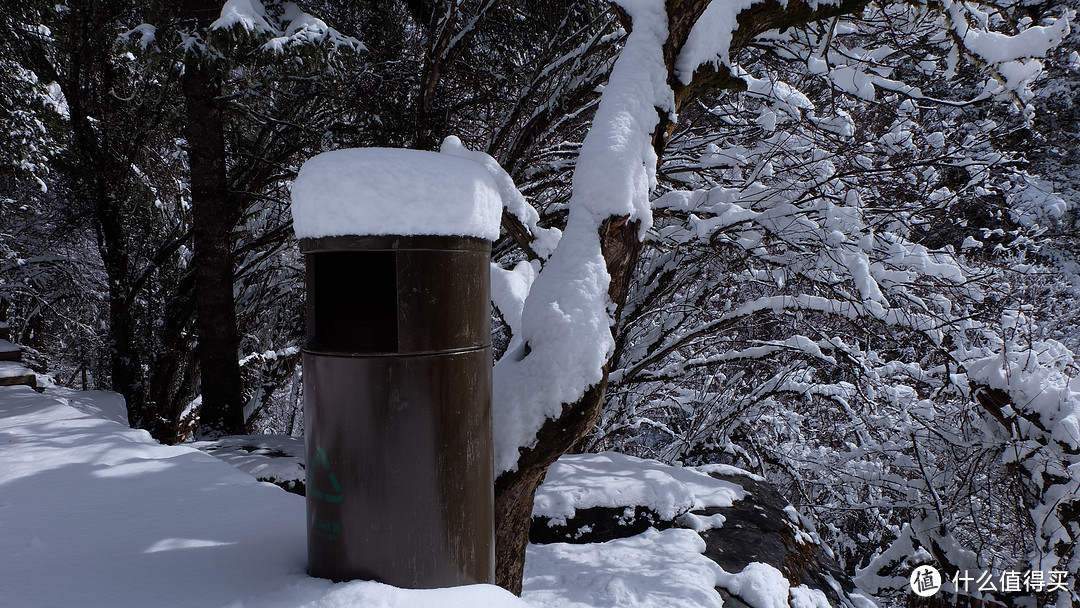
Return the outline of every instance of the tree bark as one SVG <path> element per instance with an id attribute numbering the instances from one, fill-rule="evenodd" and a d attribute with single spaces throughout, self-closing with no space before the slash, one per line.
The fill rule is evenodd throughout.
<path id="1" fill-rule="evenodd" d="M 175 286 L 176 298 L 170 301 L 162 314 L 164 322 L 160 328 L 162 343 L 175 346 L 180 352 L 162 353 L 149 373 L 148 386 L 148 400 L 154 404 L 158 414 L 157 423 L 151 432 L 158 441 L 170 445 L 182 442 L 189 438 L 194 430 L 183 415 L 192 395 L 198 393 L 197 367 L 189 361 L 190 355 L 186 352 L 195 341 L 186 335 L 192 328 L 194 320 L 194 275 L 188 271 Z"/>
<path id="2" fill-rule="evenodd" d="M 196 57 L 188 61 L 182 81 L 187 120 L 186 133 L 190 174 L 194 255 L 192 263 L 195 280 L 197 350 L 200 367 L 202 402 L 198 435 L 209 437 L 245 433 L 243 390 L 238 359 L 238 335 L 233 292 L 232 230 L 238 215 L 234 200 L 229 191 L 226 169 L 226 152 L 220 100 L 221 84 L 220 77 Z"/>

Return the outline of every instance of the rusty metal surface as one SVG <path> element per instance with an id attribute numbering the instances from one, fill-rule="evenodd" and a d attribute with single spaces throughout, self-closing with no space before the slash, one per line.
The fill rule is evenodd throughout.
<path id="1" fill-rule="evenodd" d="M 365 578 L 412 589 L 494 582 L 493 483 L 489 269 L 489 243 L 465 237 L 333 237 L 300 240 L 308 268 L 308 340 L 303 356 L 306 442 L 309 574 L 338 581 Z"/>

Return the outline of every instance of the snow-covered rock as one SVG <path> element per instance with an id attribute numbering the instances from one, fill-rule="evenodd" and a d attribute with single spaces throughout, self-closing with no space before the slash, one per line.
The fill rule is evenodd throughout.
<path id="1" fill-rule="evenodd" d="M 529 535 L 532 542 L 600 542 L 635 535 L 650 527 L 663 529 L 674 526 L 676 519 L 694 510 L 718 506 L 729 506 L 746 495 L 738 484 L 712 477 L 705 472 L 692 468 L 671 467 L 662 463 L 612 452 L 598 454 L 566 455 L 552 465 L 534 500 L 533 525 Z"/>
<path id="2" fill-rule="evenodd" d="M 210 454 L 261 481 L 269 482 L 295 494 L 304 495 L 306 479 L 304 460 L 304 437 L 298 437 L 267 435 L 241 435 L 224 437 L 214 440 L 192 442 L 190 446 Z"/>
<path id="3" fill-rule="evenodd" d="M 23 385 L 37 388 L 37 380 L 35 372 L 23 364 L 23 352 L 21 347 L 9 341 L 10 327 L 5 323 L 0 323 L 0 386 L 8 386 Z"/>
<path id="4" fill-rule="evenodd" d="M 32 388 L 36 386 L 36 376 L 35 372 L 19 362 L 13 361 L 0 361 L 0 386 L 7 386 L 24 385 Z"/>
<path id="5" fill-rule="evenodd" d="M 730 608 L 784 608 L 869 607 L 875 605 L 854 587 L 810 526 L 786 500 L 762 478 L 731 466 L 675 467 L 652 461 L 609 452 L 563 456 L 551 469 L 536 495 L 531 536 L 524 598 L 544 606 L 586 606 L 590 600 L 580 597 L 582 583 L 593 586 L 592 598 L 619 596 L 619 606 L 726 606 Z M 668 596 L 641 580 L 646 563 L 650 572 L 669 572 L 683 589 Z M 671 596 L 680 598 L 675 604 L 667 604 Z"/>
<path id="6" fill-rule="evenodd" d="M 0 361 L 21 361 L 21 348 L 5 339 L 0 339 Z"/>

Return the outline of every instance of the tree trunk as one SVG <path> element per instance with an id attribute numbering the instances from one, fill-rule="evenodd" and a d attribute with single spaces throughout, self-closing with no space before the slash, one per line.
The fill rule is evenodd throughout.
<path id="1" fill-rule="evenodd" d="M 562 414 L 558 419 L 548 419 L 537 435 L 537 444 L 531 449 L 522 451 L 516 471 L 503 473 L 496 481 L 495 495 L 496 539 L 496 583 L 516 594 L 521 594 L 528 535 L 535 492 L 550 466 L 562 455 L 574 448 L 592 429 L 600 415 L 606 391 L 608 370 L 605 366 L 601 382 L 589 388 L 578 402 L 564 406 Z M 600 227 L 601 246 L 610 279 L 608 294 L 615 306 L 616 325 L 621 314 L 642 248 L 639 232 L 640 223 L 624 216 L 605 220 Z"/>
<path id="2" fill-rule="evenodd" d="M 153 403 L 159 413 L 156 426 L 150 431 L 158 441 L 170 445 L 182 442 L 189 438 L 194 430 L 182 416 L 190 400 L 190 396 L 198 393 L 197 367 L 190 361 L 190 353 L 196 341 L 186 334 L 193 333 L 194 315 L 194 288 L 195 282 L 192 272 L 187 272 L 175 286 L 176 297 L 168 301 L 162 313 L 165 321 L 160 328 L 161 342 L 172 346 L 167 352 L 160 353 L 149 372 L 148 387 L 148 400 Z"/>
<path id="3" fill-rule="evenodd" d="M 187 118 L 186 132 L 191 186 L 196 310 L 197 350 L 200 367 L 202 402 L 198 434 L 207 437 L 243 433 L 245 429 L 243 392 L 238 357 L 238 335 L 233 293 L 233 274 L 231 232 L 236 219 L 235 203 L 228 189 L 224 132 L 219 98 L 221 90 L 220 78 L 199 59 L 188 60 L 182 82 Z"/>
<path id="4" fill-rule="evenodd" d="M 522 450 L 517 470 L 503 473 L 497 478 L 495 486 L 496 550 L 496 584 L 520 596 L 522 588 L 526 549 L 535 492 L 551 464 L 575 445 L 594 427 L 600 412 L 606 388 L 607 372 L 605 368 L 602 382 L 590 388 L 578 402 L 565 406 L 559 419 L 548 419 L 539 432 L 537 444 L 530 450 Z"/>
<path id="5" fill-rule="evenodd" d="M 111 389 L 123 395 L 131 426 L 144 428 L 155 416 L 148 406 L 142 374 L 142 363 L 136 343 L 136 324 L 132 312 L 132 296 L 130 286 L 132 261 L 127 244 L 128 236 L 124 223 L 123 197 L 130 195 L 128 173 L 122 151 L 116 149 L 95 130 L 92 119 L 110 116 L 117 109 L 106 91 L 110 80 L 109 50 L 113 41 L 101 35 L 103 7 L 93 4 L 80 10 L 71 11 L 66 24 L 69 31 L 63 37 L 71 43 L 64 58 L 68 72 L 54 74 L 60 79 L 68 103 L 78 187 L 88 200 L 97 242 L 108 283 L 109 326 L 107 340 L 108 363 L 111 377 Z M 48 66 L 44 52 L 38 51 L 40 68 Z"/>

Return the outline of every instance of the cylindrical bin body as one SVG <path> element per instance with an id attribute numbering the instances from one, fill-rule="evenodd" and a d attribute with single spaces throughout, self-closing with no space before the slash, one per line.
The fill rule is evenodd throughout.
<path id="1" fill-rule="evenodd" d="M 407 588 L 431 588 L 494 582 L 493 483 L 489 269 L 490 243 L 479 238 L 434 236 L 301 238 L 300 245 L 307 264 L 307 344 L 303 354 L 309 574 L 336 581 L 367 579 Z"/>

